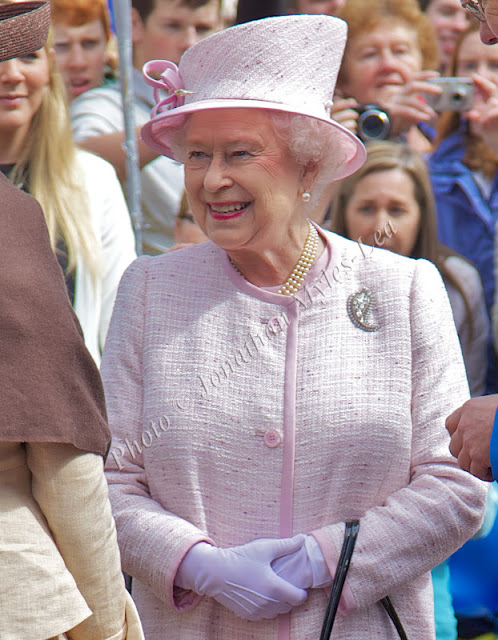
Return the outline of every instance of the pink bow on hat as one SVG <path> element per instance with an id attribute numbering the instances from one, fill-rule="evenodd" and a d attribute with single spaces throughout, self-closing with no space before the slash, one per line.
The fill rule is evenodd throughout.
<path id="1" fill-rule="evenodd" d="M 184 84 L 177 65 L 169 61 L 163 60 L 151 60 L 144 65 L 143 70 L 146 82 L 154 88 L 154 97 L 156 104 L 152 111 L 151 116 L 153 118 L 159 113 L 182 106 L 185 104 L 185 96 L 194 93 L 184 88 Z M 169 96 L 166 98 L 161 99 L 160 90 L 168 91 Z M 156 79 L 149 74 L 152 72 L 157 72 L 160 71 L 160 78 Z"/>

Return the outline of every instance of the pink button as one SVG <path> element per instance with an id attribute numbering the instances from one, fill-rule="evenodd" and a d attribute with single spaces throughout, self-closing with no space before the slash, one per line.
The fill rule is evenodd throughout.
<path id="1" fill-rule="evenodd" d="M 278 430 L 274 429 L 269 429 L 264 434 L 264 442 L 267 447 L 272 448 L 278 447 L 282 440 L 282 435 Z"/>

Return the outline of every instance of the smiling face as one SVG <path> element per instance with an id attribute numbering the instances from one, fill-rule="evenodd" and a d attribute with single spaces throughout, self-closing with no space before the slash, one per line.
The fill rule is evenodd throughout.
<path id="1" fill-rule="evenodd" d="M 98 19 L 79 26 L 73 26 L 62 23 L 54 24 L 54 32 L 55 42 L 54 46 L 57 65 L 63 77 L 70 101 L 87 90 L 100 86 L 104 80 L 105 66 L 109 60 L 106 50 L 107 43 L 106 34 L 102 22 Z"/>
<path id="2" fill-rule="evenodd" d="M 24 57 L 0 62 L 0 135 L 15 135 L 19 138 L 27 135 L 31 122 L 41 105 L 44 93 L 49 83 L 49 63 L 46 49 L 41 49 Z"/>
<path id="3" fill-rule="evenodd" d="M 300 196 L 305 189 L 312 188 L 305 171 L 290 154 L 286 145 L 276 133 L 273 122 L 266 111 L 253 109 L 221 109 L 194 113 L 187 124 L 186 137 L 185 183 L 192 212 L 200 227 L 209 239 L 227 251 L 250 251 L 263 252 L 287 243 L 294 230 L 307 227 Z"/>
<path id="4" fill-rule="evenodd" d="M 373 29 L 360 33 L 348 43 L 343 61 L 341 72 L 340 90 L 345 97 L 353 97 L 360 103 L 384 103 L 406 83 L 411 79 L 413 73 L 422 70 L 422 56 L 418 44 L 415 30 L 396 21 L 387 20 Z"/>
<path id="5" fill-rule="evenodd" d="M 459 0 L 432 0 L 427 9 L 426 13 L 432 24 L 436 34 L 440 64 L 444 67 L 449 64 L 459 35 L 465 31 L 469 24 L 470 16 L 462 7 Z"/>
<path id="6" fill-rule="evenodd" d="M 421 220 L 421 213 L 415 194 L 415 187 L 412 179 L 403 169 L 375 170 L 359 180 L 353 193 L 347 204 L 345 220 L 347 235 L 350 239 L 357 240 L 373 246 L 382 243 L 382 247 L 404 256 L 410 256 L 416 244 L 419 232 Z M 381 242 L 375 241 L 376 235 L 380 232 L 382 236 Z"/>
<path id="7" fill-rule="evenodd" d="M 156 0 L 153 10 L 143 23 L 135 9 L 132 13 L 133 19 L 134 60 L 135 67 L 141 69 L 145 62 L 155 59 L 164 59 L 178 64 L 183 53 L 191 46 L 218 29 L 220 24 L 219 0 L 213 0 L 195 10 L 185 5 L 179 0 Z"/>

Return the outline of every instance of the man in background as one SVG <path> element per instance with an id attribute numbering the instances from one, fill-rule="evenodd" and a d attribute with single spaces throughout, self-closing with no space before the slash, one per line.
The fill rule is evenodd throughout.
<path id="1" fill-rule="evenodd" d="M 143 253 L 160 254 L 174 244 L 174 220 L 179 207 L 183 189 L 183 166 L 170 159 L 158 155 L 140 140 L 140 130 L 142 125 L 149 120 L 151 110 L 155 104 L 152 87 L 145 83 L 142 73 L 142 66 L 148 61 L 154 59 L 166 59 L 178 64 L 185 50 L 220 27 L 221 0 L 132 0 L 131 16 L 133 53 L 134 116 L 137 127 L 139 165 L 141 170 L 141 201 L 144 224 L 143 236 Z M 103 157 L 113 164 L 121 181 L 126 181 L 126 158 L 123 146 L 125 139 L 121 92 L 117 83 L 113 86 L 103 87 L 89 91 L 73 101 L 71 108 L 71 114 L 75 139 L 83 147 Z"/>

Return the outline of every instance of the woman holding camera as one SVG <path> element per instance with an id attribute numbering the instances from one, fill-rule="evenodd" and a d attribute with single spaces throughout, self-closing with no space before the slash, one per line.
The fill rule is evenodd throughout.
<path id="1" fill-rule="evenodd" d="M 498 216 L 498 185 L 497 181 L 498 155 L 490 149 L 481 130 L 480 113 L 486 100 L 484 86 L 498 87 L 498 51 L 481 43 L 479 33 L 479 22 L 471 24 L 458 42 L 452 63 L 451 71 L 453 76 L 473 76 L 476 92 L 471 112 L 446 112 L 442 114 L 438 125 L 437 146 L 428 161 L 428 165 L 436 198 L 440 241 L 470 260 L 479 271 L 484 287 L 487 310 L 491 314 L 494 298 L 494 273 L 495 229 Z M 490 338 L 489 351 L 488 392 L 497 391 L 495 355 Z"/>
<path id="2" fill-rule="evenodd" d="M 343 125 L 358 133 L 363 139 L 380 138 L 400 139 L 407 142 L 415 151 L 428 152 L 431 148 L 431 125 L 437 116 L 435 112 L 419 95 L 423 93 L 436 94 L 440 91 L 427 80 L 439 76 L 434 70 L 437 66 L 437 51 L 432 29 L 427 18 L 420 9 L 417 0 L 348 0 L 340 15 L 348 24 L 348 40 L 338 80 L 332 116 Z M 380 111 L 388 114 L 389 124 L 383 127 L 386 117 L 381 113 L 376 134 L 370 136 L 361 125 L 360 113 L 366 105 L 376 104 Z"/>

